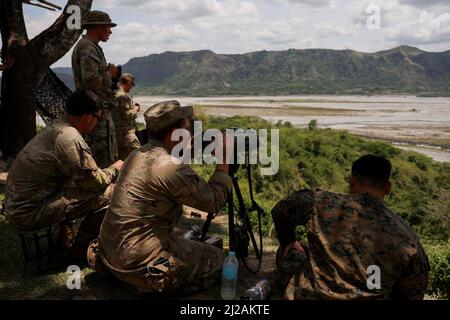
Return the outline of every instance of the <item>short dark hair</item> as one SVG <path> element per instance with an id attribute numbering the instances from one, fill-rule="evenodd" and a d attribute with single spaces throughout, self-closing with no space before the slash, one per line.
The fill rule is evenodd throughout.
<path id="1" fill-rule="evenodd" d="M 66 104 L 66 113 L 73 116 L 81 116 L 87 114 L 94 114 L 98 112 L 98 111 L 102 109 L 102 105 L 99 97 L 92 92 L 88 90 L 84 89 L 78 89 L 67 97 Z"/>
<path id="2" fill-rule="evenodd" d="M 352 176 L 357 177 L 361 183 L 370 185 L 374 187 L 380 188 L 384 188 L 386 184 L 390 178 L 392 167 L 391 162 L 387 159 L 383 157 L 369 154 L 361 157 L 353 163 L 352 168 Z"/>
<path id="3" fill-rule="evenodd" d="M 177 129 L 182 128 L 182 127 L 184 123 L 185 119 L 181 119 L 176 122 L 168 127 L 156 132 L 154 131 L 148 131 L 148 137 L 151 139 L 156 140 L 162 142 L 165 136 L 169 133 L 174 129 Z"/>

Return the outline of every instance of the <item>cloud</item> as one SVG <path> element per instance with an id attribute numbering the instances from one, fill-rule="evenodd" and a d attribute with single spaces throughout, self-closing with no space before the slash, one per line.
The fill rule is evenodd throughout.
<path id="1" fill-rule="evenodd" d="M 181 1 L 177 0 L 166 0 L 162 1 L 158 0 L 100 0 L 95 3 L 106 8 L 129 7 L 148 10 L 148 13 L 152 15 L 159 15 L 164 18 L 191 19 L 206 17 L 230 17 L 254 15 L 258 13 L 254 3 L 250 1 L 226 0 L 185 0 Z"/>
<path id="2" fill-rule="evenodd" d="M 400 43 L 405 43 L 414 45 L 427 44 L 432 44 L 446 42 L 450 41 L 450 13 L 446 13 L 436 16 L 432 13 L 422 12 L 418 20 L 414 21 L 401 23 L 394 29 L 390 31 L 389 39 L 395 40 Z"/>
<path id="3" fill-rule="evenodd" d="M 449 5 L 449 1 L 447 0 L 399 0 L 399 3 L 402 4 L 410 5 L 412 6 L 421 8 L 434 6 L 437 5 L 447 6 Z"/>
<path id="4" fill-rule="evenodd" d="M 333 5 L 335 2 L 335 0 L 274 0 L 275 2 L 285 4 L 301 4 L 310 6 L 315 7 L 322 7 L 333 6 Z"/>

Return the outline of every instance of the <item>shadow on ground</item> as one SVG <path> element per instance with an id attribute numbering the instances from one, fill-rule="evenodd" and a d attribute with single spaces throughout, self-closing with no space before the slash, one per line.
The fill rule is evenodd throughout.
<path id="1" fill-rule="evenodd" d="M 36 274 L 37 266 L 35 262 L 29 263 L 24 273 L 24 261 L 18 235 L 14 228 L 0 215 L 0 248 L 1 252 L 0 269 L 0 299 L 34 299 L 57 300 L 114 300 L 147 299 L 155 300 L 164 299 L 153 295 L 137 296 L 115 279 L 103 276 L 88 269 L 85 261 L 71 262 L 61 253 L 56 253 L 54 260 L 49 270 L 41 274 Z M 238 296 L 254 285 L 260 280 L 267 279 L 273 283 L 273 274 L 275 263 L 275 253 L 273 247 L 265 251 L 261 271 L 255 275 L 245 269 L 244 265 L 240 262 L 237 292 Z M 210 289 L 201 293 L 174 296 L 170 299 L 203 300 L 220 300 L 220 281 Z M 82 274 L 81 290 L 69 290 L 66 284 L 69 275 L 66 271 L 68 266 L 73 263 L 80 266 Z M 220 216 L 211 225 L 211 235 L 217 235 L 223 238 L 226 251 L 228 244 L 228 229 L 226 223 L 226 216 Z M 202 226 L 205 219 L 193 218 L 186 216 L 181 219 L 178 232 L 182 233 L 194 224 Z M 281 294 L 277 291 L 272 295 L 272 299 L 279 299 Z"/>

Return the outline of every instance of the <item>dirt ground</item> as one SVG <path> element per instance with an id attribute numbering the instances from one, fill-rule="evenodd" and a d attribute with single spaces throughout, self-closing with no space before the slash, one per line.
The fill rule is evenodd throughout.
<path id="1" fill-rule="evenodd" d="M 157 300 L 162 298 L 153 295 L 141 296 L 135 295 L 132 291 L 113 278 L 103 276 L 91 270 L 85 266 L 80 265 L 82 277 L 80 290 L 68 290 L 66 283 L 68 278 L 67 267 L 70 263 L 62 254 L 56 253 L 50 270 L 40 274 L 36 274 L 36 262 L 28 263 L 24 275 L 24 260 L 16 231 L 8 222 L 0 218 L 0 233 L 2 252 L 0 263 L 0 299 L 75 300 L 115 300 L 144 299 Z M 259 280 L 268 279 L 274 284 L 274 277 L 276 242 L 270 239 L 264 239 L 264 252 L 261 270 L 257 274 L 253 274 L 246 270 L 241 261 L 239 269 L 237 292 L 237 298 L 248 289 L 256 284 Z M 220 280 L 210 289 L 203 292 L 178 294 L 171 299 L 192 300 L 220 300 Z M 228 253 L 228 238 L 227 215 L 221 214 L 213 222 L 210 229 L 210 235 L 220 236 L 224 243 L 224 250 Z M 191 217 L 192 209 L 186 208 L 185 214 L 176 231 L 181 234 L 194 224 L 202 226 L 207 214 L 196 211 L 202 217 Z M 274 287 L 271 299 L 281 299 L 281 291 Z M 249 263 L 254 263 L 255 258 L 249 257 Z"/>

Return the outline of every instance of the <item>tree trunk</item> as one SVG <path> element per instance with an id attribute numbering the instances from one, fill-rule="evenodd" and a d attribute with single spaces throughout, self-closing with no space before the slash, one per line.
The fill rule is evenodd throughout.
<path id="1" fill-rule="evenodd" d="M 64 11 L 53 25 L 30 41 L 27 36 L 23 16 L 21 0 L 14 0 L 10 1 L 0 0 L 0 29 L 2 37 L 2 59 L 4 60 L 9 53 L 15 59 L 12 67 L 4 71 L 2 77 L 0 115 L 0 149 L 5 160 L 14 158 L 21 150 L 36 134 L 36 93 L 49 67 L 67 53 L 81 35 L 82 30 L 68 30 L 66 24 L 69 15 L 65 12 L 68 5 L 78 5 L 81 9 L 82 14 L 86 13 L 92 5 L 92 0 L 69 0 Z M 13 48 L 8 48 L 12 44 Z"/>

